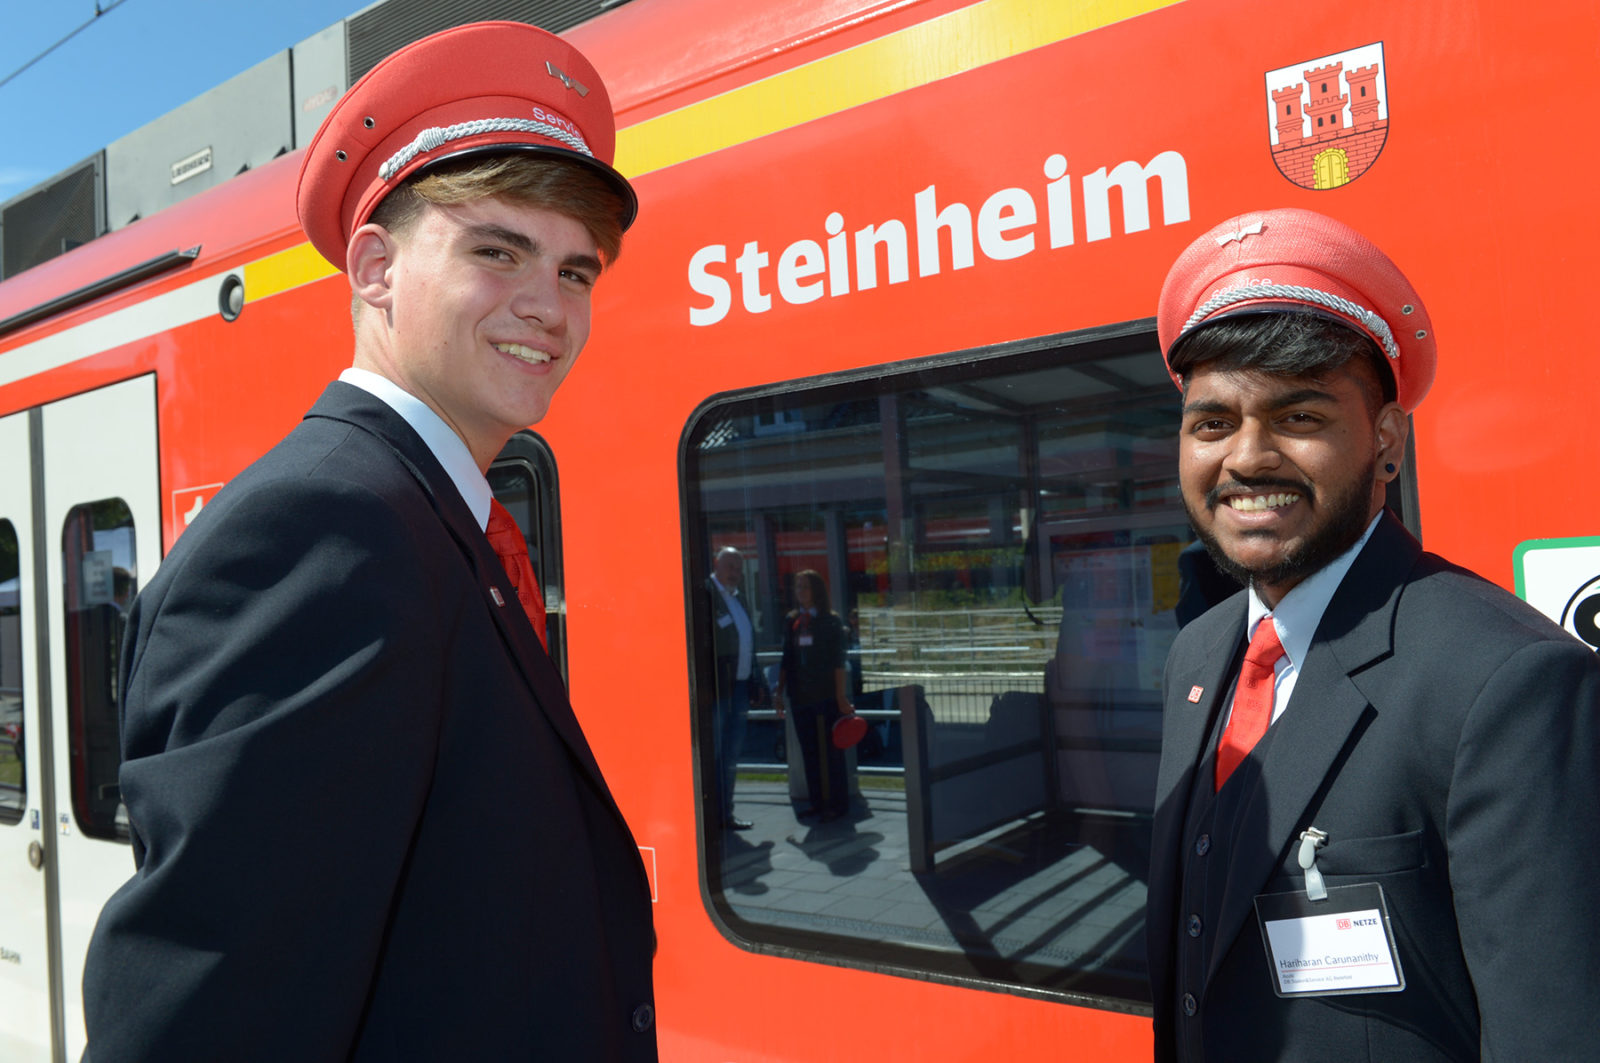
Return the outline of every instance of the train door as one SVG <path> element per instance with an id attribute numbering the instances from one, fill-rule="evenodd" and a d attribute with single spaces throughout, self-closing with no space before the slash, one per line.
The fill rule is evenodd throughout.
<path id="1" fill-rule="evenodd" d="M 50 841 L 45 855 L 53 867 L 47 899 L 56 936 L 55 1026 L 65 1059 L 78 1059 L 85 1043 L 81 987 L 84 955 L 99 911 L 109 895 L 133 873 L 127 818 L 119 793 L 118 656 L 128 605 L 160 561 L 160 538 L 155 377 L 147 375 L 46 405 L 40 411 L 34 462 L 42 469 L 43 498 L 35 498 L 43 547 L 44 640 L 48 645 L 48 701 L 39 707 L 40 732 L 48 732 L 49 762 L 44 781 L 50 797 L 42 811 Z"/>
<path id="2" fill-rule="evenodd" d="M 0 464 L 0 1057 L 9 1060 L 48 1060 L 51 1046 L 50 966 L 46 918 L 45 832 L 41 798 L 40 744 L 36 728 L 40 706 L 37 644 L 35 556 L 29 412 L 0 418 L 0 453 L 22 457 Z"/>

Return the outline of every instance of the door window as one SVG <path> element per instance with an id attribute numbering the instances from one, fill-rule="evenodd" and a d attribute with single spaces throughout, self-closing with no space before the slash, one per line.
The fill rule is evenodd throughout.
<path id="1" fill-rule="evenodd" d="M 76 506 L 67 515 L 63 536 L 65 626 L 72 805 L 80 830 L 87 836 L 110 840 L 128 840 L 128 823 L 118 787 L 120 678 L 118 662 L 128 611 L 137 588 L 135 529 L 131 512 L 122 498 L 112 498 Z"/>
<path id="2" fill-rule="evenodd" d="M 10 521 L 0 520 L 0 822 L 11 824 L 20 821 L 27 797 L 24 751 L 26 719 L 22 680 L 21 598 L 19 544 L 15 529 Z"/>

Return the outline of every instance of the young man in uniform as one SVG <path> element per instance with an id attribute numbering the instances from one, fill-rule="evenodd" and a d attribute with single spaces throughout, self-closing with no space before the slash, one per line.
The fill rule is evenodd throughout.
<path id="1" fill-rule="evenodd" d="M 1588 842 L 1600 829 L 1600 668 L 1592 651 L 1502 589 L 1423 550 L 1384 504 L 1405 452 L 1409 415 L 1428 392 L 1437 360 L 1433 326 L 1413 285 L 1383 253 L 1348 226 L 1305 210 L 1276 210 L 1234 217 L 1198 239 L 1175 263 L 1162 290 L 1158 319 L 1162 353 L 1184 396 L 1179 450 L 1181 492 L 1195 531 L 1221 566 L 1248 587 L 1183 629 L 1168 659 L 1147 921 L 1157 1061 L 1427 1061 L 1580 1059 L 1593 1055 L 1593 1007 L 1600 989 L 1600 849 Z"/>
<path id="2" fill-rule="evenodd" d="M 634 841 L 606 786 L 533 624 L 543 616 L 520 537 L 491 496 L 484 472 L 513 431 L 540 420 L 589 337 L 590 294 L 637 209 L 629 184 L 611 168 L 614 116 L 596 70 L 560 39 L 521 23 L 483 23 L 451 29 L 406 47 L 377 66 L 338 103 L 302 160 L 297 209 L 313 245 L 347 274 L 354 294 L 355 361 L 284 441 L 230 483 L 186 532 L 135 605 L 123 663 L 123 793 L 139 870 L 103 909 L 84 974 L 89 1056 L 97 1063 L 131 1060 L 655 1059 L 650 895 Z M 485 533 L 517 544 L 502 563 Z"/>

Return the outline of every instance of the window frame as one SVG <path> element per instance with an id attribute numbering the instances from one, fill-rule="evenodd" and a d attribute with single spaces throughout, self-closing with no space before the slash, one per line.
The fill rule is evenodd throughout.
<path id="1" fill-rule="evenodd" d="M 68 744 L 68 768 L 73 822 L 84 837 L 125 844 L 131 841 L 131 828 L 120 796 L 121 734 L 121 645 L 126 633 L 127 613 L 141 585 L 137 570 L 138 530 L 132 507 L 121 494 L 74 503 L 67 509 L 60 532 L 62 587 L 63 646 L 66 682 L 65 703 Z M 125 572 L 129 580 L 125 606 L 116 605 L 116 568 L 108 572 L 110 600 L 76 608 L 74 592 L 84 586 L 83 563 L 90 551 L 80 554 L 69 537 L 79 520 L 87 520 L 90 538 L 102 530 L 129 529 L 127 547 L 134 570 Z M 118 611 L 112 632 L 105 691 L 87 690 L 85 669 L 90 661 L 83 656 L 80 635 L 92 619 L 81 614 L 108 607 Z M 113 765 L 109 782 L 98 773 L 91 741 L 90 698 L 109 693 Z M 126 524 L 104 529 L 94 527 L 95 508 L 116 502 L 126 516 Z M 85 819 L 85 811 L 116 793 L 109 831 L 95 816 L 93 823 Z M 104 720 L 94 728 L 94 738 L 103 738 Z"/>
<path id="2" fill-rule="evenodd" d="M 697 863 L 703 903 L 714 925 L 730 942 L 748 951 L 814 963 L 876 971 L 955 985 L 974 986 L 1011 995 L 1076 1004 L 1118 1013 L 1151 1014 L 1149 1004 L 1134 1000 L 988 978 L 965 952 L 916 951 L 917 957 L 940 962 L 915 965 L 907 961 L 911 951 L 864 939 L 826 935 L 742 919 L 724 899 L 720 887 L 723 841 L 706 809 L 715 794 L 712 721 L 702 707 L 714 702 L 714 657 L 703 634 L 712 622 L 695 590 L 710 576 L 710 558 L 700 558 L 704 525 L 692 476 L 696 436 L 705 421 L 732 405 L 773 402 L 770 418 L 783 400 L 804 396 L 803 405 L 818 405 L 846 395 L 857 401 L 907 391 L 906 382 L 924 373 L 937 374 L 939 384 L 1057 368 L 1075 361 L 1092 362 L 1111 356 L 1155 349 L 1156 319 L 1143 319 L 916 358 L 892 361 L 852 370 L 791 379 L 710 395 L 691 413 L 680 436 L 678 458 L 681 534 L 684 551 L 684 599 L 697 817 Z"/>

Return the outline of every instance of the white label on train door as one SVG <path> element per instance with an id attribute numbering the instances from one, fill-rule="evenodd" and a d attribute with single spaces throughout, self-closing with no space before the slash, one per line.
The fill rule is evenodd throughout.
<path id="1" fill-rule="evenodd" d="M 73 606 L 78 609 L 110 604 L 113 599 L 113 552 L 109 550 L 86 551 L 82 557 L 78 600 Z"/>
<path id="2" fill-rule="evenodd" d="M 1600 536 L 1528 540 L 1518 545 L 1514 552 L 1516 590 L 1519 596 L 1593 648 L 1600 649 Z"/>
<path id="3" fill-rule="evenodd" d="M 223 485 L 221 482 L 180 489 L 171 492 L 172 521 L 175 529 L 180 532 L 188 526 Z"/>

